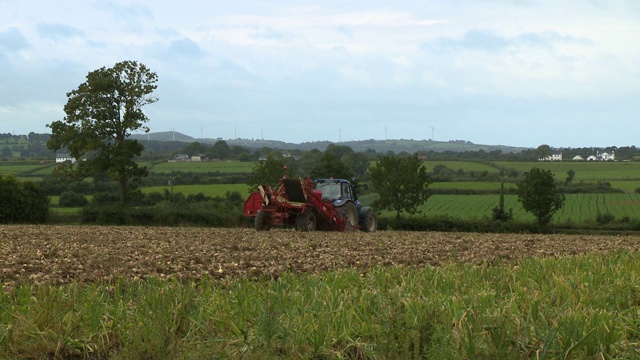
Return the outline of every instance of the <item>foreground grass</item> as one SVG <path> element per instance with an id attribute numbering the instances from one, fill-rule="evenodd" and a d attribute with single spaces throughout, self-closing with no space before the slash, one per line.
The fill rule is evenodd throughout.
<path id="1" fill-rule="evenodd" d="M 208 280 L 182 282 L 153 278 L 104 284 L 76 284 L 60 286 L 41 286 L 25 285 L 0 293 L 0 358 L 94 358 L 117 359 L 232 358 L 255 359 L 273 358 L 358 359 L 464 359 L 639 358 L 640 351 L 640 254 L 633 252 L 617 252 L 607 255 L 552 258 L 529 258 L 513 263 L 475 265 L 452 263 L 441 267 L 413 268 L 377 268 L 363 274 L 350 270 L 313 275 L 284 274 L 271 279 L 230 279 L 223 282 Z"/>

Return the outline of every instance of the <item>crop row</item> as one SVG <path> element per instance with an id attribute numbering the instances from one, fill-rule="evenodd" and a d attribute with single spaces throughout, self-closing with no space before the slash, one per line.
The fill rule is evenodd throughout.
<path id="1" fill-rule="evenodd" d="M 613 215 L 617 220 L 626 217 L 633 219 L 640 219 L 640 194 L 614 194 L 567 194 L 565 206 L 553 217 L 553 222 L 558 223 L 572 222 L 577 223 L 595 221 L 598 215 L 607 214 Z M 474 218 L 491 217 L 492 209 L 498 205 L 500 195 L 432 195 L 420 209 L 421 213 L 427 215 L 444 215 L 462 218 Z M 525 211 L 515 195 L 505 195 L 505 209 L 513 211 L 514 220 L 533 221 L 533 216 Z M 391 215 L 391 212 L 385 214 Z"/>

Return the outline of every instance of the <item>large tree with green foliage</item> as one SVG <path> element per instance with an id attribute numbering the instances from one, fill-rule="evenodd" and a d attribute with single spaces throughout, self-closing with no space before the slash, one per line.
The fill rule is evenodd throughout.
<path id="1" fill-rule="evenodd" d="M 339 159 L 331 152 L 325 152 L 320 159 L 320 160 L 311 170 L 309 175 L 314 179 L 321 178 L 328 178 L 332 177 L 338 179 L 349 179 L 353 177 L 353 173 L 350 167 Z"/>
<path id="2" fill-rule="evenodd" d="M 549 170 L 544 170 L 534 167 L 528 172 L 523 173 L 525 177 L 523 181 L 517 184 L 518 201 L 522 203 L 523 208 L 534 215 L 540 225 L 545 225 L 549 223 L 555 213 L 563 207 L 565 200 L 565 195 L 557 193 L 556 185 L 553 173 Z"/>
<path id="3" fill-rule="evenodd" d="M 284 174 L 284 168 L 285 164 L 282 159 L 278 159 L 269 155 L 266 160 L 257 162 L 246 180 L 252 191 L 258 187 L 258 186 L 267 184 L 271 187 L 277 187 Z"/>
<path id="4" fill-rule="evenodd" d="M 47 144 L 49 148 L 55 151 L 65 149 L 75 158 L 79 160 L 76 164 L 62 164 L 56 170 L 56 174 L 77 179 L 106 174 L 119 183 L 119 196 L 122 204 L 126 203 L 128 181 L 138 181 L 148 174 L 146 167 L 141 167 L 134 161 L 134 157 L 139 156 L 144 148 L 142 144 L 135 140 L 128 139 L 132 131 L 141 129 L 148 133 L 149 128 L 143 125 L 150 120 L 142 111 L 143 106 L 154 103 L 159 99 L 151 94 L 157 87 L 157 75 L 144 65 L 134 61 L 124 61 L 115 64 L 111 69 L 103 67 L 88 74 L 85 81 L 76 89 L 67 93 L 68 101 L 64 108 L 65 116 L 63 120 L 55 121 L 48 125 L 52 131 L 52 135 Z"/>
<path id="5" fill-rule="evenodd" d="M 372 184 L 379 195 L 379 199 L 374 201 L 373 206 L 378 209 L 396 211 L 396 218 L 399 220 L 401 211 L 405 211 L 412 215 L 418 212 L 418 207 L 424 203 L 430 195 L 428 190 L 428 186 L 431 182 L 430 177 L 427 175 L 426 168 L 417 155 L 404 157 L 384 155 L 374 165 L 369 168 Z"/>

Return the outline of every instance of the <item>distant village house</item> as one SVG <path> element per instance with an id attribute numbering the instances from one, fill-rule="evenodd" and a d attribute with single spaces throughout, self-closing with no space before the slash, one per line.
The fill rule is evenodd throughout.
<path id="1" fill-rule="evenodd" d="M 75 164 L 77 160 L 68 153 L 57 153 L 56 156 L 56 163 L 60 163 L 69 162 L 73 164 Z"/>
<path id="2" fill-rule="evenodd" d="M 598 153 L 594 155 L 590 155 L 586 158 L 586 161 L 615 161 L 615 152 L 612 151 L 611 153 L 608 152 Z M 551 155 L 543 158 L 540 158 L 539 161 L 563 161 L 562 151 L 554 151 Z M 584 161 L 585 158 L 580 155 L 577 155 L 572 158 L 573 161 Z"/>

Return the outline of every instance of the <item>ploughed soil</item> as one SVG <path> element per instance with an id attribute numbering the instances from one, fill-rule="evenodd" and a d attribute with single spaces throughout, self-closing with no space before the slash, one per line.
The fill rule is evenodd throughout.
<path id="1" fill-rule="evenodd" d="M 640 236 L 611 236 L 461 233 L 382 231 L 374 233 L 300 232 L 282 229 L 260 232 L 250 229 L 80 226 L 42 226 L 0 225 L 0 279 L 5 290 L 20 284 L 51 284 L 93 282 L 107 282 L 117 279 L 139 279 L 151 277 L 189 279 L 207 277 L 223 279 L 230 277 L 275 277 L 284 272 L 311 273 L 350 268 L 364 272 L 373 266 L 437 266 L 452 262 L 466 262 L 481 265 L 487 265 L 503 261 L 515 261 L 527 257 L 571 256 L 620 250 L 636 251 L 640 249 Z"/>

